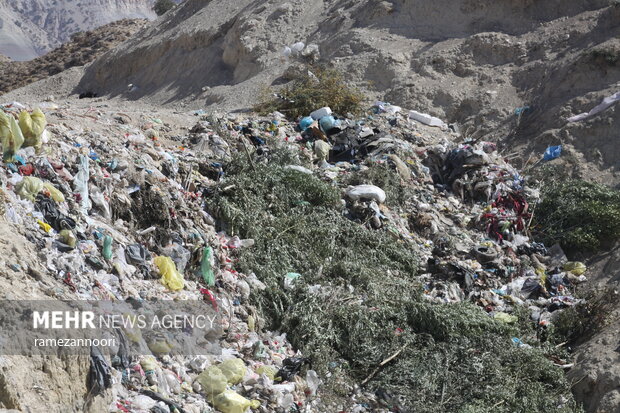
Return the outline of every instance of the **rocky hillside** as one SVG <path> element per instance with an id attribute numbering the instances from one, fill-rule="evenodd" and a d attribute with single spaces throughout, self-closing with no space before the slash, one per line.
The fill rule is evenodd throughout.
<path id="1" fill-rule="evenodd" d="M 14 60 L 28 60 L 41 55 L 55 48 L 68 41 L 74 33 L 93 29 L 111 22 L 127 18 L 133 19 L 140 18 L 152 19 L 156 16 L 151 9 L 153 0 L 81 0 L 67 1 L 45 0 L 13 0 L 0 4 L 0 54 L 6 55 Z"/>
<path id="2" fill-rule="evenodd" d="M 103 57 L 87 70 L 79 89 L 134 99 L 147 97 L 157 103 L 185 101 L 202 107 L 214 103 L 230 109 L 249 108 L 264 87 L 277 80 L 290 64 L 282 56 L 283 47 L 299 41 L 318 45 L 321 60 L 343 69 L 351 81 L 363 85 L 373 97 L 436 115 L 448 122 L 457 122 L 464 133 L 505 143 L 504 150 L 525 149 L 526 156 L 515 161 L 522 163 L 531 154 L 538 156 L 547 145 L 565 143 L 567 172 L 594 176 L 603 181 L 618 183 L 618 147 L 611 138 L 618 129 L 619 112 L 611 110 L 586 123 L 567 124 L 566 117 L 591 110 L 604 98 L 618 91 L 620 76 L 620 5 L 609 0 L 522 2 L 481 0 L 437 1 L 369 0 L 354 2 L 339 0 L 324 1 L 314 0 L 298 4 L 282 1 L 212 1 L 190 0 L 139 36 Z M 128 92 L 127 83 L 135 86 Z M 590 139 L 594 129 L 597 137 Z"/>
<path id="3" fill-rule="evenodd" d="M 105 25 L 92 31 L 83 32 L 73 35 L 70 41 L 45 55 L 26 62 L 12 61 L 6 58 L 0 61 L 0 71 L 4 74 L 0 79 L 0 94 L 2 94 L 36 81 L 54 75 L 72 67 L 85 65 L 129 38 L 147 24 L 147 20 L 131 20 L 125 19 Z"/>

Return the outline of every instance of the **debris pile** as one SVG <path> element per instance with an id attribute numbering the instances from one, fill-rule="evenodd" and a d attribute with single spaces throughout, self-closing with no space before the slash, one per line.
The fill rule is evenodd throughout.
<path id="1" fill-rule="evenodd" d="M 421 296 L 421 304 L 401 310 L 413 325 L 449 303 L 472 303 L 465 307 L 447 306 L 444 315 L 463 310 L 498 337 L 496 345 L 509 347 L 512 355 L 536 344 L 561 310 L 578 302 L 571 294 L 574 285 L 586 280 L 584 264 L 569 262 L 558 245 L 549 248 L 530 239 L 528 229 L 538 193 L 517 170 L 505 161 L 493 143 L 465 141 L 438 119 L 416 112 L 405 116 L 401 108 L 378 101 L 371 114 L 359 119 L 346 118 L 320 107 L 299 122 L 288 122 L 281 113 L 257 119 L 196 113 L 197 123 L 178 135 L 164 121 L 145 115 L 137 117 L 90 108 L 84 115 L 105 126 L 98 131 L 71 127 L 72 108 L 52 106 L 31 112 L 21 104 L 4 105 L 0 120 L 4 158 L 1 170 L 4 217 L 43 252 L 53 298 L 89 300 L 207 300 L 222 316 L 218 354 L 177 356 L 146 338 L 145 354 L 122 354 L 108 359 L 94 348 L 91 354 L 91 378 L 93 394 L 112 393 L 112 412 L 206 412 L 241 413 L 250 409 L 263 412 L 320 411 L 405 411 L 417 401 L 399 398 L 397 385 L 387 390 L 372 385 L 386 366 L 424 345 L 423 332 L 406 328 L 380 333 L 408 341 L 366 368 L 364 387 L 347 383 L 346 402 L 321 400 L 322 382 L 329 381 L 333 370 L 350 363 L 359 372 L 353 356 L 324 363 L 316 354 L 322 330 L 305 335 L 304 306 L 345 301 L 351 312 L 387 318 L 368 291 L 372 282 L 361 276 L 344 281 L 326 279 L 326 274 L 357 270 L 340 268 L 335 260 L 348 254 L 346 242 L 374 236 L 365 246 L 369 263 L 357 262 L 359 269 L 394 259 L 393 272 L 382 278 L 402 282 L 402 298 Z M 272 278 L 266 268 L 270 256 L 252 262 L 248 257 L 273 241 L 275 258 L 281 238 L 297 234 L 299 223 L 333 232 L 333 245 L 306 245 L 306 252 L 286 251 L 298 258 L 280 263 Z M 528 311 L 538 336 L 509 337 L 521 315 L 520 308 Z M 293 266 L 301 260 L 331 248 L 314 273 Z M 248 237 L 255 222 L 272 235 L 270 239 Z M 554 399 L 556 411 L 572 411 L 572 402 L 563 396 Z M 271 189 L 285 187 L 286 192 L 262 193 L 261 184 L 271 179 Z M 240 170 L 247 171 L 256 188 L 243 187 Z M 243 209 L 238 206 L 256 196 L 266 203 Z M 409 261 L 405 252 L 424 264 L 418 273 Z M 327 221 L 307 223 L 315 210 Z M 375 284 L 375 289 L 398 289 L 397 285 Z M 567 369 L 570 364 L 554 358 L 553 363 Z M 540 365 L 541 352 L 530 356 Z M 276 227 L 288 217 L 287 228 Z M 379 246 L 389 251 L 379 258 Z M 307 340 L 308 352 L 298 352 Z M 360 347 L 359 353 L 379 351 Z M 332 350 L 344 356 L 346 348 Z M 346 227 L 329 227 L 345 221 Z M 552 391 L 562 394 L 562 385 Z"/>

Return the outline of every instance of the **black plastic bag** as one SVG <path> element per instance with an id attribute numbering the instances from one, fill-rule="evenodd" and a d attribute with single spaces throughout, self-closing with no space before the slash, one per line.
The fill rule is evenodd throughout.
<path id="1" fill-rule="evenodd" d="M 158 393 L 148 390 L 141 390 L 140 392 L 154 400 L 164 402 L 169 408 L 171 412 L 186 413 L 186 411 L 179 406 L 179 405 L 172 401 L 165 398 Z"/>
<path id="2" fill-rule="evenodd" d="M 291 357 L 283 360 L 283 365 L 281 369 L 277 373 L 275 377 L 277 381 L 289 381 L 294 378 L 294 376 L 298 374 L 303 366 L 310 363 L 309 359 L 300 357 Z"/>
<path id="3" fill-rule="evenodd" d="M 70 230 L 75 228 L 76 224 L 75 220 L 63 214 L 57 209 L 55 201 L 42 195 L 37 195 L 35 208 L 43 214 L 46 222 L 59 232 L 64 229 L 68 229 Z"/>
<path id="4" fill-rule="evenodd" d="M 148 274 L 149 268 L 145 261 L 150 261 L 151 257 L 149 252 L 143 245 L 139 244 L 131 244 L 126 247 L 125 254 L 127 261 L 131 264 L 137 266 L 143 273 Z"/>
<path id="5" fill-rule="evenodd" d="M 91 350 L 91 361 L 89 375 L 89 387 L 91 394 L 95 396 L 100 394 L 110 387 L 112 383 L 110 367 L 98 347 L 92 345 Z"/>

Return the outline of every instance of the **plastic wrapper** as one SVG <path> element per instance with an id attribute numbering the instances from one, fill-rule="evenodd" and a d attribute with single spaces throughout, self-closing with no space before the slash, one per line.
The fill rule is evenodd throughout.
<path id="1" fill-rule="evenodd" d="M 182 274 L 180 274 L 171 258 L 164 256 L 159 256 L 154 259 L 155 264 L 159 269 L 160 273 L 162 277 L 161 282 L 171 290 L 174 291 L 181 290 L 184 286 L 184 280 Z"/>

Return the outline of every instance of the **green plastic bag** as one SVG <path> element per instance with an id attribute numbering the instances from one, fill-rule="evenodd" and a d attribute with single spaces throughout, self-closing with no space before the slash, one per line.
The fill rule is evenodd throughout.
<path id="1" fill-rule="evenodd" d="M 24 138 L 23 146 L 26 147 L 30 146 L 34 147 L 37 151 L 41 148 L 42 138 L 41 138 L 47 124 L 45 116 L 41 110 L 38 108 L 31 114 L 26 111 L 22 111 L 19 116 L 19 126 L 23 134 Z"/>
<path id="2" fill-rule="evenodd" d="M 218 366 L 218 367 L 226 377 L 228 382 L 233 385 L 238 384 L 242 380 L 246 373 L 247 369 L 242 359 L 237 358 L 233 358 L 225 361 Z"/>
<path id="3" fill-rule="evenodd" d="M 24 142 L 24 137 L 17 123 L 13 117 L 8 115 L 2 111 L 0 111 L 0 139 L 2 143 L 3 157 L 3 162 L 14 162 L 14 156 L 21 147 Z"/>
<path id="4" fill-rule="evenodd" d="M 103 249 L 102 253 L 103 257 L 107 260 L 110 260 L 112 257 L 112 245 L 113 239 L 110 235 L 106 235 L 104 238 L 103 245 Z"/>
<path id="5" fill-rule="evenodd" d="M 247 409 L 249 407 L 253 409 L 260 407 L 260 402 L 257 400 L 249 400 L 232 390 L 226 390 L 215 397 L 213 403 L 216 409 L 220 410 L 223 413 L 244 413 Z"/>
<path id="6" fill-rule="evenodd" d="M 204 248 L 203 253 L 201 265 L 201 271 L 203 278 L 205 282 L 208 286 L 215 286 L 215 275 L 213 269 L 213 255 L 211 247 L 208 246 Z"/>
<path id="7" fill-rule="evenodd" d="M 161 283 L 168 287 L 170 290 L 175 291 L 181 290 L 184 286 L 184 282 L 183 275 L 179 273 L 177 269 L 175 264 L 170 257 L 163 256 L 159 256 L 154 259 L 155 266 L 156 264 L 159 269 L 160 273 L 162 276 Z"/>
<path id="8" fill-rule="evenodd" d="M 215 366 L 210 366 L 199 375 L 196 379 L 203 389 L 208 398 L 211 400 L 217 395 L 225 391 L 227 386 L 227 379 L 223 372 L 219 368 Z"/>

